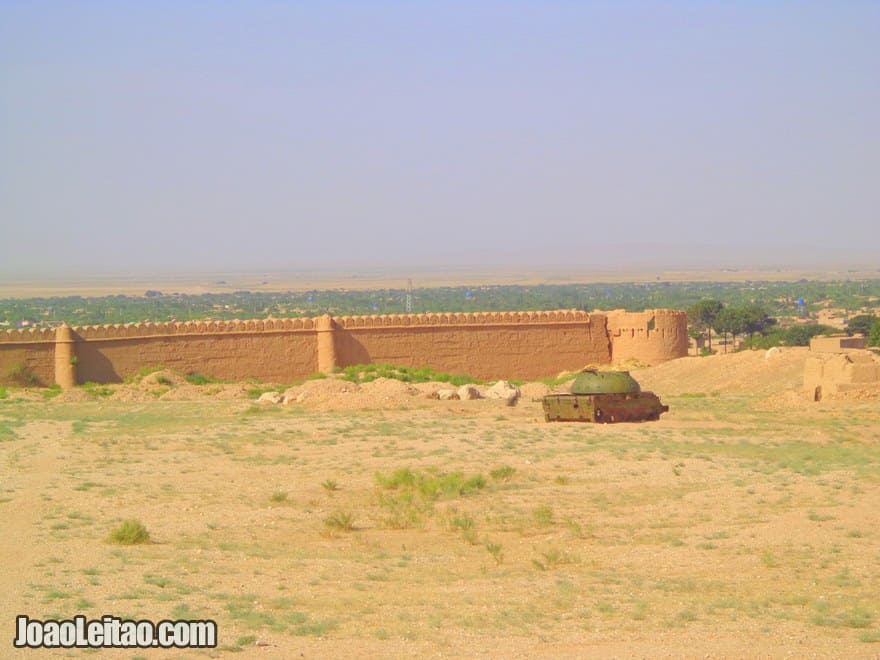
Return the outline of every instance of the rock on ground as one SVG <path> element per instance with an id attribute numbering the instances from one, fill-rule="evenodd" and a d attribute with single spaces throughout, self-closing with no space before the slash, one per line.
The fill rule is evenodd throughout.
<path id="1" fill-rule="evenodd" d="M 519 389 L 507 381 L 503 380 L 499 380 L 485 391 L 485 397 L 491 399 L 504 400 L 509 405 L 514 406 L 520 395 Z"/>
<path id="2" fill-rule="evenodd" d="M 464 385 L 459 387 L 457 391 L 458 398 L 462 400 L 471 400 L 483 398 L 480 392 L 474 385 Z"/>
<path id="3" fill-rule="evenodd" d="M 265 403 L 278 404 L 282 402 L 283 398 L 282 393 L 275 391 L 269 391 L 271 392 L 266 392 L 260 395 L 258 399 L 258 403 Z"/>

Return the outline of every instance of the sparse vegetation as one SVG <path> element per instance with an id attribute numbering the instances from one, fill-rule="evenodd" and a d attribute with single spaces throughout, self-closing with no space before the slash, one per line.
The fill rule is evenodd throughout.
<path id="1" fill-rule="evenodd" d="M 60 395 L 62 391 L 61 386 L 57 384 L 54 384 L 41 391 L 41 395 L 45 398 L 50 399 Z"/>
<path id="2" fill-rule="evenodd" d="M 553 524 L 553 513 L 552 508 L 546 505 L 542 505 L 533 510 L 533 517 L 537 525 L 542 526 L 549 526 Z"/>
<path id="3" fill-rule="evenodd" d="M 40 384 L 39 379 L 28 364 L 20 363 L 11 368 L 7 377 L 19 386 L 28 387 L 36 386 Z"/>
<path id="4" fill-rule="evenodd" d="M 330 529 L 348 532 L 353 531 L 355 516 L 350 512 L 337 512 L 324 519 L 324 524 Z"/>
<path id="5" fill-rule="evenodd" d="M 433 500 L 443 497 L 456 497 L 470 494 L 484 488 L 486 484 L 485 478 L 479 474 L 466 478 L 462 472 L 443 473 L 433 470 L 422 472 L 417 472 L 407 468 L 401 468 L 386 476 L 380 473 L 376 473 L 375 477 L 378 484 L 386 489 L 414 492 L 427 499 Z"/>
<path id="6" fill-rule="evenodd" d="M 504 560 L 503 548 L 501 544 L 489 541 L 484 544 L 486 549 L 492 557 L 496 564 L 500 565 Z"/>
<path id="7" fill-rule="evenodd" d="M 34 513 L 35 524 L 22 545 L 45 545 L 44 559 L 20 566 L 24 608 L 101 611 L 111 600 L 122 614 L 215 619 L 229 634 L 222 648 L 247 652 L 267 637 L 280 655 L 295 655 L 298 636 L 324 636 L 328 649 L 375 636 L 396 652 L 400 639 L 427 649 L 453 632 L 481 642 L 503 635 L 546 635 L 548 654 L 572 637 L 592 639 L 598 630 L 615 644 L 637 630 L 669 640 L 730 640 L 741 623 L 754 631 L 792 624 L 812 651 L 849 656 L 869 651 L 877 635 L 879 578 L 873 569 L 875 537 L 868 524 L 880 486 L 880 450 L 873 441 L 880 413 L 871 399 L 777 409 L 765 404 L 766 394 L 733 389 L 709 379 L 678 376 L 676 369 L 728 364 L 722 360 L 685 360 L 662 378 L 685 394 L 670 395 L 675 424 L 599 426 L 542 424 L 539 403 L 526 401 L 497 420 L 500 406 L 487 405 L 450 413 L 432 401 L 400 411 L 392 401 L 357 411 L 253 406 L 246 400 L 125 400 L 124 396 L 47 403 L 33 390 L 0 407 L 0 461 L 13 474 L 27 475 L 37 496 L 19 479 L 0 482 L 0 513 L 20 507 Z M 115 503 L 152 520 L 165 511 L 175 511 L 157 544 L 130 548 L 107 538 L 119 526 Z M 766 370 L 764 355 L 728 356 L 740 368 L 754 358 Z M 791 524 L 810 530 L 792 541 Z M 60 469 L 37 471 L 35 465 L 60 465 Z"/>
<path id="8" fill-rule="evenodd" d="M 119 545 L 132 545 L 145 544 L 151 541 L 149 533 L 143 523 L 136 519 L 128 519 L 123 522 L 112 530 L 108 538 L 108 542 Z"/>
<path id="9" fill-rule="evenodd" d="M 210 384 L 218 382 L 217 380 L 205 375 L 198 372 L 192 372 L 185 375 L 185 379 L 191 384 L 199 386 L 204 385 Z"/>
<path id="10" fill-rule="evenodd" d="M 125 384 L 135 384 L 139 383 L 148 376 L 154 373 L 164 370 L 164 367 L 158 366 L 150 366 L 148 367 L 144 367 L 140 369 L 134 374 L 125 379 Z"/>
<path id="11" fill-rule="evenodd" d="M 506 465 L 501 467 L 494 469 L 490 472 L 490 476 L 497 481 L 506 481 L 512 478 L 516 471 L 513 467 Z"/>
<path id="12" fill-rule="evenodd" d="M 410 383 L 433 382 L 442 382 L 457 386 L 482 382 L 472 377 L 465 375 L 454 375 L 438 372 L 428 367 L 413 368 L 386 364 L 367 364 L 350 366 L 342 369 L 342 378 L 355 383 L 363 383 L 370 382 L 379 378 L 388 378 Z"/>
<path id="13" fill-rule="evenodd" d="M 110 386 L 92 382 L 86 382 L 81 385 L 80 388 L 94 396 L 103 398 L 111 396 L 115 390 Z"/>

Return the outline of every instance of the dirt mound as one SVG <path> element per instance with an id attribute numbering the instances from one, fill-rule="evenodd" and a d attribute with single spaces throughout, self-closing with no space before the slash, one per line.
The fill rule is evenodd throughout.
<path id="1" fill-rule="evenodd" d="M 419 393 L 419 390 L 412 385 L 399 380 L 381 377 L 377 379 L 363 384 L 361 387 L 363 393 L 370 396 L 393 398 L 403 396 L 411 396 Z"/>
<path id="2" fill-rule="evenodd" d="M 441 390 L 448 389 L 452 389 L 455 387 L 448 383 L 433 381 L 429 382 L 417 383 L 410 385 L 415 389 L 417 393 L 428 398 L 435 398 L 435 394 Z"/>
<path id="3" fill-rule="evenodd" d="M 138 384 L 143 387 L 177 386 L 189 383 L 184 377 L 179 374 L 167 369 L 163 369 L 149 374 L 140 380 Z"/>
<path id="4" fill-rule="evenodd" d="M 92 401 L 96 400 L 96 396 L 83 389 L 76 388 L 63 391 L 61 394 L 53 398 L 54 401 L 63 402 L 77 402 Z"/>
<path id="5" fill-rule="evenodd" d="M 552 388 L 545 384 L 540 382 L 533 382 L 531 383 L 526 383 L 520 386 L 521 397 L 525 400 L 531 400 L 540 399 L 551 392 Z"/>
<path id="6" fill-rule="evenodd" d="M 241 384 L 231 384 L 229 385 L 219 385 L 206 388 L 206 394 L 211 395 L 215 398 L 221 400 L 240 400 L 249 398 L 248 387 Z M 209 394 L 214 390 L 214 394 Z"/>
<path id="7" fill-rule="evenodd" d="M 803 347 L 789 347 L 769 354 L 765 351 L 746 351 L 702 357 L 691 357 L 681 358 L 648 368 L 632 370 L 632 374 L 644 389 L 660 394 L 667 393 L 671 395 L 687 393 L 736 392 L 750 392 L 771 394 L 791 390 L 802 390 L 804 365 L 810 349 Z"/>
<path id="8" fill-rule="evenodd" d="M 186 382 L 185 384 L 173 387 L 159 397 L 164 400 L 176 400 L 181 401 L 192 400 L 200 398 L 203 396 L 203 388 L 192 385 Z"/>
<path id="9" fill-rule="evenodd" d="M 115 389 L 113 393 L 109 398 L 114 401 L 139 402 L 155 400 L 157 396 L 150 393 L 135 386 L 120 386 Z"/>

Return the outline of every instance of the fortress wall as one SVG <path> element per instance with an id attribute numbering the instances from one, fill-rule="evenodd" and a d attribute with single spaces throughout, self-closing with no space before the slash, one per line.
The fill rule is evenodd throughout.
<path id="1" fill-rule="evenodd" d="M 243 380 L 251 378 L 282 383 L 341 366 L 380 362 L 412 366 L 430 366 L 440 371 L 469 374 L 481 378 L 535 378 L 631 358 L 651 365 L 687 354 L 686 313 L 663 309 L 634 314 L 618 311 L 607 314 L 565 310 L 534 312 L 463 313 L 250 320 L 126 324 L 0 332 L 0 383 L 16 384 L 9 374 L 22 364 L 45 385 L 121 381 L 146 367 L 164 367 L 184 373 L 196 371 L 221 380 Z"/>
<path id="2" fill-rule="evenodd" d="M 372 363 L 388 363 L 414 367 L 429 366 L 439 371 L 483 378 L 535 378 L 551 376 L 565 370 L 576 370 L 590 364 L 606 364 L 611 360 L 604 316 L 575 312 L 531 313 L 530 312 L 490 314 L 445 314 L 375 317 L 345 317 L 335 319 L 337 328 L 335 334 L 338 366 Z"/>
<path id="3" fill-rule="evenodd" d="M 119 382 L 146 367 L 163 367 L 184 373 L 197 372 L 222 380 L 242 380 L 253 378 L 279 382 L 287 382 L 315 372 L 317 368 L 317 343 L 312 319 L 282 319 L 284 320 L 204 321 L 198 322 L 79 327 L 74 329 L 74 349 L 78 359 L 77 382 Z"/>
<path id="4" fill-rule="evenodd" d="M 687 314 L 682 311 L 663 309 L 642 312 L 627 312 L 619 310 L 607 313 L 608 323 L 608 331 L 612 347 L 612 360 L 617 361 L 634 360 L 646 365 L 653 365 L 688 355 Z"/>
<path id="5" fill-rule="evenodd" d="M 36 384 L 45 385 L 50 385 L 54 383 L 54 348 L 55 334 L 54 330 L 38 329 L 29 329 L 0 332 L 0 385 L 22 385 L 12 376 L 13 372 L 21 368 L 36 378 Z"/>

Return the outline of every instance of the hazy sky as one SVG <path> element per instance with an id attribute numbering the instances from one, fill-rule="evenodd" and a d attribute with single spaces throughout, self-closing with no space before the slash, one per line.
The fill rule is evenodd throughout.
<path id="1" fill-rule="evenodd" d="M 822 262 L 880 265 L 880 2 L 696 2 L 453 1 L 45 2 L 5 0 L 0 4 L 0 272 L 20 275 L 69 269 L 86 271 L 351 268 L 360 266 L 606 264 L 619 258 L 628 269 L 647 263 L 683 267 Z"/>

